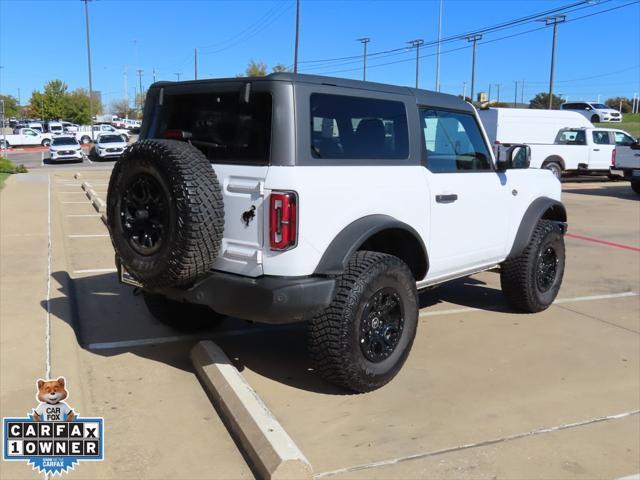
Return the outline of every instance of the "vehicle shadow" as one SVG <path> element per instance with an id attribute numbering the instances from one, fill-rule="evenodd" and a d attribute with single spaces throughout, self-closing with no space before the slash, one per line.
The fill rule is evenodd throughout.
<path id="1" fill-rule="evenodd" d="M 626 200 L 635 201 L 640 201 L 640 196 L 632 190 L 629 182 L 620 182 L 618 184 L 604 187 L 592 188 L 567 187 L 563 188 L 563 193 L 595 196 L 610 197 Z"/>
<path id="2" fill-rule="evenodd" d="M 217 343 L 240 371 L 248 370 L 258 375 L 299 389 L 333 395 L 351 394 L 323 380 L 314 370 L 306 349 L 306 326 L 302 323 L 279 326 L 256 324 L 236 319 L 228 319 L 215 328 L 195 333 L 181 332 L 161 323 L 150 315 L 141 296 L 133 296 L 133 289 L 118 283 L 115 273 L 95 275 L 72 279 L 65 270 L 53 273 L 54 283 L 60 285 L 59 290 L 48 303 L 45 299 L 40 303 L 45 310 L 48 306 L 53 321 L 62 321 L 72 326 L 78 345 L 94 354 L 110 357 L 129 353 L 182 370 L 194 372 L 188 354 L 191 348 L 197 341 L 209 339 Z M 420 305 L 423 309 L 446 301 L 460 306 L 498 311 L 508 311 L 500 291 L 486 286 L 482 281 L 466 278 L 420 294 Z M 424 334 L 426 329 L 423 325 L 418 334 Z"/>

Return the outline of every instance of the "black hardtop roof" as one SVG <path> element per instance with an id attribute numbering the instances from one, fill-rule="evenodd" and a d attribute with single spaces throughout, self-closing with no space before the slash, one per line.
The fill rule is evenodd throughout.
<path id="1" fill-rule="evenodd" d="M 230 82 L 256 82 L 283 81 L 291 83 L 298 83 L 322 85 L 329 85 L 341 87 L 411 96 L 415 97 L 418 104 L 436 106 L 443 108 L 472 111 L 472 106 L 457 96 L 426 90 L 374 82 L 316 75 L 300 74 L 285 72 L 277 72 L 261 77 L 239 77 L 212 79 L 192 80 L 179 82 L 163 81 L 154 83 L 150 88 L 159 88 L 171 85 L 177 85 L 186 86 L 191 84 L 196 85 L 201 85 L 209 83 Z"/>

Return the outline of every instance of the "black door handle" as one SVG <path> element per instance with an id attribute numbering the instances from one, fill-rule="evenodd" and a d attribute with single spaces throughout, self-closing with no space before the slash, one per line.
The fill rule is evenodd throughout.
<path id="1" fill-rule="evenodd" d="M 457 194 L 448 194 L 444 195 L 436 195 L 436 202 L 441 203 L 451 203 L 455 202 L 458 198 Z"/>

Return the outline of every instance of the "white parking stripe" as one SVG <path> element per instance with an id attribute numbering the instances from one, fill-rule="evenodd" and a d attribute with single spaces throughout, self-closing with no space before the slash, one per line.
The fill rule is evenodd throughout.
<path id="1" fill-rule="evenodd" d="M 187 335 L 140 339 L 109 342 L 93 343 L 87 345 L 88 349 L 93 350 L 123 348 L 170 343 L 182 341 L 214 339 L 229 337 L 250 335 L 268 332 L 277 332 L 294 330 L 302 328 L 298 325 L 290 325 L 292 326 L 270 327 L 256 327 L 218 332 L 210 335 L 199 335 L 191 334 Z"/>
<path id="2" fill-rule="evenodd" d="M 68 217 L 98 217 L 101 215 L 99 214 L 69 214 L 65 216 Z"/>
<path id="3" fill-rule="evenodd" d="M 553 304 L 561 304 L 608 299 L 640 296 L 640 293 L 628 291 L 619 293 L 586 296 L 558 299 Z M 419 315 L 420 318 L 444 315 L 481 311 L 492 311 L 485 308 L 477 308 L 465 307 L 467 308 L 450 309 L 446 310 L 428 311 L 421 312 Z"/>
<path id="4" fill-rule="evenodd" d="M 86 201 L 63 201 L 60 203 L 65 204 L 87 204 L 91 202 Z"/>
<path id="5" fill-rule="evenodd" d="M 524 432 L 479 442 L 466 444 L 458 446 L 391 459 L 343 468 L 314 475 L 315 479 L 323 478 L 358 471 L 379 467 L 393 465 L 407 461 L 427 458 L 474 448 L 489 446 L 501 443 L 538 435 L 545 434 L 607 421 L 616 420 L 640 414 L 640 410 L 634 410 L 618 414 L 592 418 L 587 420 L 551 427 L 542 427 L 528 432 Z"/>
<path id="6" fill-rule="evenodd" d="M 103 268 L 101 269 L 91 269 L 75 270 L 74 269 L 73 274 L 98 273 L 112 273 L 117 272 L 117 268 Z"/>
<path id="7" fill-rule="evenodd" d="M 109 234 L 77 234 L 75 235 L 66 235 L 70 238 L 88 238 L 105 237 L 109 237 Z"/>

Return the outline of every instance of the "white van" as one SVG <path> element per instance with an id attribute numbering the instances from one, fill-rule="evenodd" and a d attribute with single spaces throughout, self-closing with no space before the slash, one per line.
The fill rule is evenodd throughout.
<path id="1" fill-rule="evenodd" d="M 553 144 L 560 129 L 567 128 L 593 128 L 592 124 L 583 116 L 575 112 L 555 110 L 502 108 L 489 108 L 478 112 L 487 134 L 492 144 L 496 145 L 525 144 L 531 145 L 540 144 Z"/>

